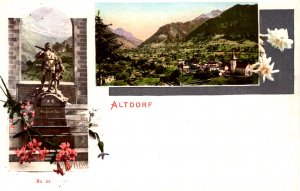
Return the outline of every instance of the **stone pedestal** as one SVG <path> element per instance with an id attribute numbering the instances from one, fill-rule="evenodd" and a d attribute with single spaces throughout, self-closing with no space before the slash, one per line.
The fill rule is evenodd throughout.
<path id="1" fill-rule="evenodd" d="M 72 148 L 74 145 L 74 137 L 71 135 L 69 126 L 67 126 L 67 121 L 65 111 L 67 100 L 62 94 L 55 94 L 51 92 L 43 92 L 38 95 L 34 101 L 34 107 L 36 114 L 34 121 L 34 128 L 39 131 L 39 133 L 43 135 L 44 139 L 49 141 L 54 142 L 58 145 L 63 142 L 69 142 Z M 35 137 L 39 140 L 42 139 L 38 136 Z"/>
<path id="2" fill-rule="evenodd" d="M 86 104 L 75 104 L 67 103 L 74 98 L 67 99 L 60 91 L 57 95 L 53 92 L 55 91 L 47 92 L 45 87 L 42 91 L 38 87 L 30 86 L 30 92 L 31 97 L 27 97 L 29 101 L 33 104 L 36 114 L 33 127 L 39 131 L 43 135 L 44 141 L 50 141 L 56 143 L 58 147 L 63 142 L 70 142 L 70 147 L 75 149 L 78 155 L 77 156 L 76 161 L 82 161 L 87 163 L 88 159 L 88 108 Z M 14 150 L 23 146 L 27 141 L 21 137 L 16 139 L 12 138 L 16 133 L 23 131 L 19 128 L 10 129 L 10 146 L 9 162 L 18 162 L 20 157 L 17 157 Z M 61 149 L 53 146 L 49 148 L 48 144 L 46 148 L 50 150 L 50 154 L 46 157 L 45 161 L 50 161 L 54 153 L 55 149 Z M 32 136 L 41 142 L 41 139 L 38 135 Z M 24 85 L 24 90 L 26 89 Z"/>

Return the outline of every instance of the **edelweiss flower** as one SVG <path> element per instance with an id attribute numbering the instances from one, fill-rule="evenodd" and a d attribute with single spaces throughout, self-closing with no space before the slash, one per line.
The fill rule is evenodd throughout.
<path id="1" fill-rule="evenodd" d="M 275 28 L 274 30 L 270 30 L 268 27 L 268 40 L 267 40 L 272 46 L 281 50 L 282 51 L 286 48 L 290 49 L 291 47 L 292 49 L 293 40 L 289 39 L 288 37 L 288 33 L 287 29 L 279 29 Z"/>
<path id="2" fill-rule="evenodd" d="M 255 66 L 259 66 L 258 69 L 252 71 L 259 74 L 263 76 L 263 82 L 265 82 L 265 78 L 267 78 L 272 81 L 274 81 L 274 78 L 272 77 L 272 73 L 276 73 L 280 71 L 278 70 L 273 70 L 274 65 L 274 61 L 270 66 L 271 58 L 272 57 L 267 58 L 265 54 L 261 57 L 259 57 L 259 62 L 253 65 Z"/>

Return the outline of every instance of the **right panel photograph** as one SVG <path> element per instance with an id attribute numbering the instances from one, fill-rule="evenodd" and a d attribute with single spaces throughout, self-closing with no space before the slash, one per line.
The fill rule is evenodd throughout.
<path id="1" fill-rule="evenodd" d="M 271 80 L 276 73 L 263 75 L 260 63 L 259 54 L 260 45 L 259 44 L 258 5 L 254 3 L 223 2 L 213 3 L 198 2 L 186 3 L 97 3 L 95 13 L 96 77 L 96 86 L 156 86 L 160 87 L 205 86 L 258 86 L 260 82 L 260 75 Z"/>

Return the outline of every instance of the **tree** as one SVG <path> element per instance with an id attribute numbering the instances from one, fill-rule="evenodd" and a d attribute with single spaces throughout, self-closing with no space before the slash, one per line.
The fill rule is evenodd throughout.
<path id="1" fill-rule="evenodd" d="M 158 67 L 157 65 L 156 71 L 155 69 L 156 74 L 162 74 L 166 72 L 166 68 L 164 66 L 160 65 Z"/>
<path id="2" fill-rule="evenodd" d="M 112 64 L 119 60 L 120 60 L 120 56 L 118 52 L 121 45 L 117 43 L 116 35 L 111 32 L 108 27 L 111 25 L 104 24 L 103 21 L 100 16 L 100 12 L 99 10 L 97 14 L 95 17 L 95 36 L 96 56 L 96 80 L 97 80 L 96 84 L 100 86 L 100 76 L 105 74 L 104 68 L 102 66 L 106 64 Z"/>
<path id="3" fill-rule="evenodd" d="M 168 67 L 170 67 L 171 58 L 170 57 L 166 57 L 165 62 Z"/>
<path id="4" fill-rule="evenodd" d="M 59 42 L 56 42 L 52 47 L 54 51 L 58 52 L 59 50 L 62 46 Z"/>
<path id="5" fill-rule="evenodd" d="M 169 79 L 170 80 L 172 84 L 176 85 L 180 85 L 180 81 L 179 78 L 181 74 L 180 70 L 178 69 L 177 69 L 173 71 L 170 76 Z"/>

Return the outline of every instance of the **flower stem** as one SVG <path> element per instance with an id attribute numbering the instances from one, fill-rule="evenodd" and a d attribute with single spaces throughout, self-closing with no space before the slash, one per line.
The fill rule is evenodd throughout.
<path id="1" fill-rule="evenodd" d="M 32 139 L 31 135 L 28 130 L 26 131 L 30 141 L 32 141 Z"/>

